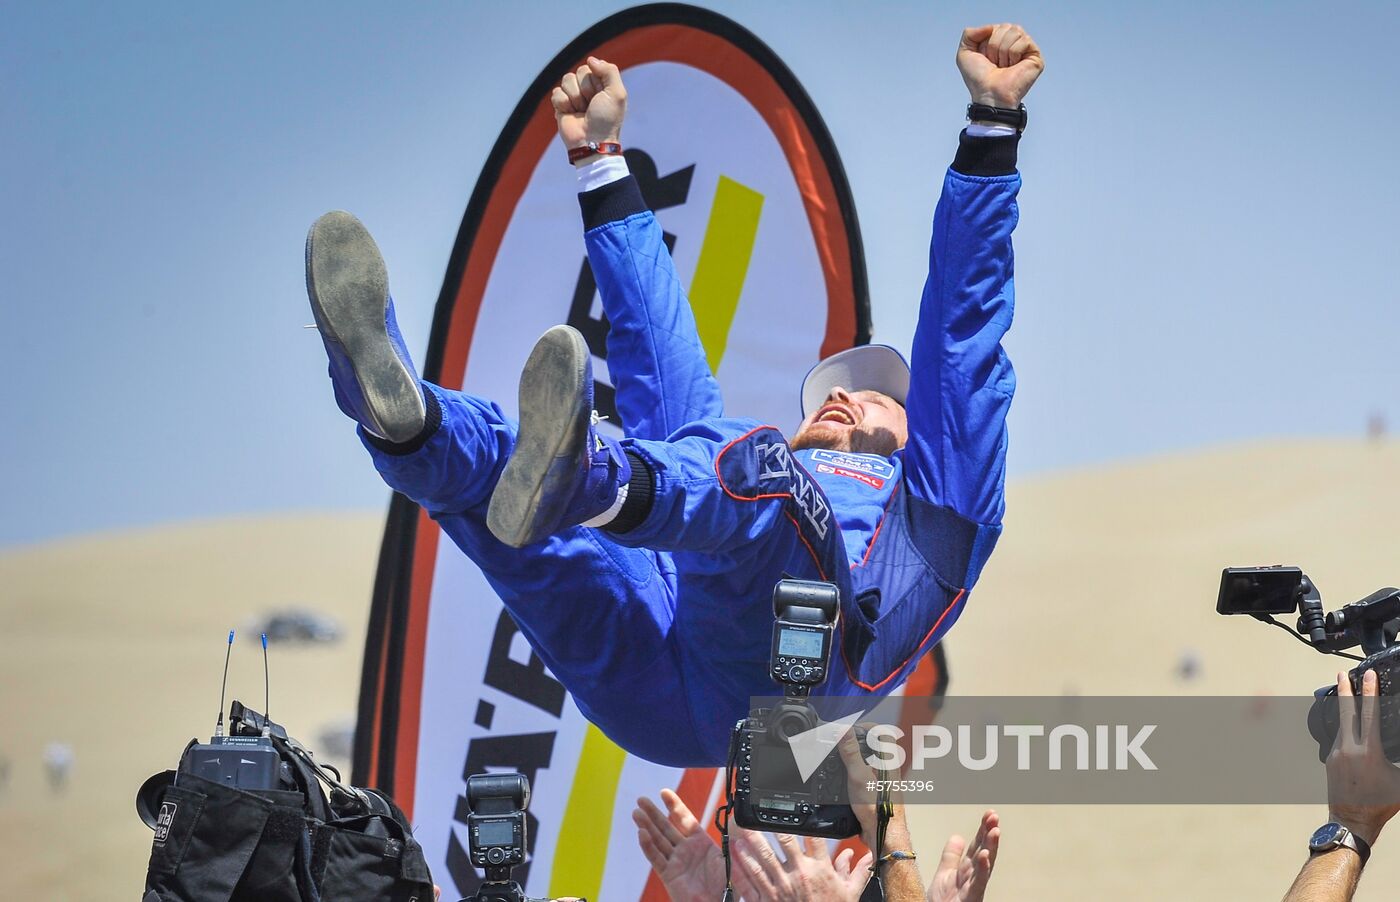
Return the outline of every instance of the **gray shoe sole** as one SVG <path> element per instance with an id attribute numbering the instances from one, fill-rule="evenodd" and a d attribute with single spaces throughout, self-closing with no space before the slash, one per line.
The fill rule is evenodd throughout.
<path id="1" fill-rule="evenodd" d="M 306 281 L 313 314 L 322 335 L 341 345 L 350 361 L 372 422 L 364 424 L 370 431 L 393 442 L 407 442 L 420 434 L 425 422 L 425 409 L 417 374 L 399 358 L 388 334 L 385 318 L 389 299 L 387 270 L 377 245 L 361 222 L 349 213 L 335 210 L 319 218 L 311 228 L 306 241 Z"/>
<path id="2" fill-rule="evenodd" d="M 591 422 L 586 381 L 592 377 L 588 348 L 581 334 L 569 326 L 556 326 L 547 331 L 537 342 L 523 370 L 519 390 L 520 423 L 515 446 L 493 492 L 487 514 L 487 526 L 501 542 L 517 548 L 544 540 L 559 526 L 557 522 L 569 498 L 562 486 L 578 475 L 578 459 Z"/>

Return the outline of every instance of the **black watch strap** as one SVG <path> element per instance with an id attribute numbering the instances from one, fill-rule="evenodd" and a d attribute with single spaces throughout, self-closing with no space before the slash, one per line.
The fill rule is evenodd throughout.
<path id="1" fill-rule="evenodd" d="M 1371 848 L 1369 843 L 1354 833 L 1349 831 L 1349 835 L 1351 839 L 1355 844 L 1355 848 L 1360 857 L 1363 868 L 1371 855 Z"/>
<path id="2" fill-rule="evenodd" d="M 1014 108 L 1005 108 L 976 103 L 969 103 L 966 114 L 967 120 L 975 122 L 989 122 L 1014 127 L 1019 132 L 1024 132 L 1028 120 L 1026 108 L 1023 103 Z"/>

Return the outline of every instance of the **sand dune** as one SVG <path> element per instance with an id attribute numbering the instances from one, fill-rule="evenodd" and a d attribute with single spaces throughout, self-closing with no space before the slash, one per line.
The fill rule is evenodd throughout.
<path id="1" fill-rule="evenodd" d="M 151 834 L 135 819 L 132 796 L 143 777 L 172 765 L 187 739 L 212 729 L 226 629 L 271 608 L 299 604 L 337 617 L 349 632 L 337 646 L 274 650 L 272 714 L 309 740 L 324 724 L 353 717 L 360 653 L 382 517 L 371 513 L 216 521 L 80 539 L 1 552 L 0 756 L 10 761 L 8 782 L 0 791 L 0 899 L 96 900 L 137 898 Z M 1271 629 L 1213 613 L 1219 569 L 1230 564 L 1289 562 L 1305 567 L 1333 607 L 1400 579 L 1389 520 L 1400 504 L 1400 443 L 1310 441 L 1228 448 L 1019 481 L 1010 488 L 1006 535 L 966 613 L 948 639 L 955 694 L 1303 694 L 1326 682 L 1337 667 Z M 1304 857 L 1305 838 L 1326 816 L 1322 806 L 1003 806 L 1005 841 L 993 888 L 997 899 L 1267 899 L 1280 897 Z M 978 810 L 954 806 L 913 812 L 924 861 L 935 859 L 946 833 L 974 826 Z M 1400 825 L 1379 844 L 1358 898 L 1384 899 L 1400 876 Z M 230 669 L 230 695 L 261 702 L 261 660 L 255 637 L 243 636 Z M 78 756 L 73 782 L 61 796 L 47 790 L 40 762 L 43 745 L 54 738 L 72 742 Z M 1202 661 L 1198 679 L 1181 682 L 1175 665 L 1188 648 Z"/>
<path id="2" fill-rule="evenodd" d="M 0 629 L 5 651 L 0 657 L 0 754 L 11 760 L 8 784 L 0 793 L 0 841 L 7 849 L 0 871 L 0 899 L 111 900 L 139 898 L 151 836 L 135 816 L 134 791 L 152 773 L 174 766 L 190 737 L 207 738 L 215 723 L 226 633 L 272 608 L 298 604 L 334 616 L 348 631 L 336 646 L 271 648 L 272 715 L 310 743 L 321 724 L 354 717 L 368 600 L 382 527 L 379 514 L 349 516 L 295 516 L 185 524 L 161 529 L 86 538 L 0 554 Z M 242 635 L 234 648 L 229 677 L 230 695 L 262 708 L 262 655 L 256 636 Z M 70 786 L 57 797 L 46 786 L 40 760 L 45 743 L 57 739 L 72 743 L 77 758 Z"/>

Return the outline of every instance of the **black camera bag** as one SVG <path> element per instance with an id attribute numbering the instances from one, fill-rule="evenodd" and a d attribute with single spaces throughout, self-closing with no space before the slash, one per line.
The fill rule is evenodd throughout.
<path id="1" fill-rule="evenodd" d="M 284 738 L 273 734 L 272 743 L 289 769 L 297 790 L 244 790 L 226 786 L 183 771 L 167 783 L 158 800 L 159 810 L 142 902 L 403 902 L 431 902 L 433 895 L 430 872 L 405 816 L 391 800 L 374 790 L 361 790 L 372 811 L 343 817 L 335 813 L 310 765 L 292 751 Z"/>

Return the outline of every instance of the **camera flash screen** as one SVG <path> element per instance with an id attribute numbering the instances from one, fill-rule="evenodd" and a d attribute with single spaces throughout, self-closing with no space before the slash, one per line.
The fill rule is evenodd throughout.
<path id="1" fill-rule="evenodd" d="M 478 844 L 482 846 L 495 846 L 510 845 L 513 841 L 514 836 L 513 825 L 511 821 L 485 821 L 478 824 Z"/>
<path id="2" fill-rule="evenodd" d="M 780 635 L 778 651 L 780 655 L 816 659 L 820 659 L 822 655 L 822 634 L 818 632 L 801 630 L 783 629 Z"/>

